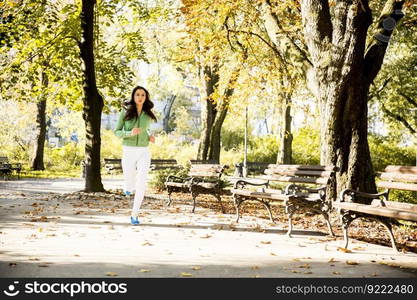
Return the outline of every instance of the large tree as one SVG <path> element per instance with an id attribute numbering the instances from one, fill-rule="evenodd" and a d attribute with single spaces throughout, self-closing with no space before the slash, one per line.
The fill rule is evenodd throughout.
<path id="1" fill-rule="evenodd" d="M 79 45 L 81 56 L 84 66 L 83 70 L 84 78 L 83 118 L 85 122 L 86 128 L 85 161 L 85 166 L 86 170 L 85 177 L 85 192 L 99 192 L 104 190 L 101 178 L 100 168 L 101 130 L 101 116 L 104 104 L 103 98 L 97 89 L 94 53 L 94 15 L 96 0 L 82 0 L 81 21 L 82 39 Z"/>
<path id="2" fill-rule="evenodd" d="M 370 30 L 372 22 L 372 12 L 367 0 L 342 0 L 338 1 L 318 0 L 301 0 L 301 13 L 303 22 L 304 36 L 313 65 L 314 73 L 317 86 L 317 94 L 321 109 L 322 124 L 321 129 L 321 164 L 330 164 L 339 167 L 336 178 L 337 186 L 334 186 L 332 196 L 343 188 L 359 189 L 363 191 L 372 192 L 376 190 L 373 170 L 367 137 L 368 131 L 368 95 L 370 86 L 381 68 L 388 44 L 396 24 L 403 17 L 402 8 L 405 1 L 387 0 L 374 28 Z"/>

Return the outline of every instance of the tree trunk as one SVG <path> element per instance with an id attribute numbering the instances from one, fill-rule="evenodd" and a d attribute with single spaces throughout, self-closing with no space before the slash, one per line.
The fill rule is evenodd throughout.
<path id="1" fill-rule="evenodd" d="M 40 98 L 39 102 L 37 104 L 36 129 L 36 137 L 34 147 L 34 154 L 31 163 L 31 170 L 45 170 L 44 163 L 44 152 L 46 133 L 46 94 L 43 93 Z M 45 72 L 42 72 L 41 84 L 43 91 L 48 87 L 48 78 Z"/>
<path id="2" fill-rule="evenodd" d="M 165 133 L 169 133 L 171 130 L 171 128 L 169 126 L 169 121 L 171 116 L 171 112 L 173 104 L 177 96 L 175 95 L 171 95 L 168 99 L 166 104 L 163 110 L 163 129 Z"/>
<path id="3" fill-rule="evenodd" d="M 302 0 L 301 7 L 305 38 L 312 60 L 319 90 L 319 103 L 321 104 L 322 124 L 321 134 L 322 164 L 330 164 L 338 167 L 336 182 L 330 190 L 330 197 L 335 198 L 336 194 L 345 188 L 369 192 L 376 192 L 374 176 L 367 137 L 368 123 L 368 110 L 367 106 L 369 89 L 370 85 L 381 68 L 388 41 L 392 33 L 393 26 L 388 31 L 386 27 L 388 18 L 397 21 L 402 17 L 400 10 L 404 1 L 388 0 L 379 21 L 378 32 L 365 54 L 366 39 L 369 27 L 372 21 L 371 12 L 367 1 L 337 1 L 333 9 L 334 13 L 332 18 L 327 0 L 312 1 L 308 0 Z M 369 199 L 361 199 L 360 201 L 369 201 Z"/>
<path id="4" fill-rule="evenodd" d="M 210 141 L 209 154 L 208 159 L 213 160 L 220 162 L 221 142 L 221 130 L 228 111 L 229 102 L 234 92 L 234 86 L 240 74 L 242 64 L 240 64 L 234 68 L 228 82 L 225 90 L 223 94 L 222 101 L 220 105 L 220 109 L 218 109 L 210 135 Z"/>
<path id="5" fill-rule="evenodd" d="M 208 159 L 210 160 L 214 160 L 218 162 L 220 162 L 221 140 L 221 129 L 225 119 L 228 110 L 227 106 L 223 106 L 221 110 L 218 113 L 212 128 L 210 141 L 209 154 Z"/>
<path id="6" fill-rule="evenodd" d="M 281 115 L 282 118 L 281 125 L 279 128 L 279 139 L 280 143 L 277 158 L 277 164 L 292 164 L 292 146 L 293 136 L 291 130 L 291 124 L 292 120 L 291 113 L 291 100 L 287 95 L 285 102 L 282 106 L 282 110 Z"/>
<path id="7" fill-rule="evenodd" d="M 197 159 L 206 160 L 208 159 L 208 156 L 210 144 L 210 138 L 214 122 L 217 112 L 216 106 L 213 102 L 212 97 L 214 93 L 219 81 L 218 66 L 216 65 L 213 67 L 204 67 L 202 77 L 204 84 L 204 105 L 202 105 L 202 133 L 199 146 L 198 152 Z"/>
<path id="8" fill-rule="evenodd" d="M 100 171 L 100 157 L 101 139 L 100 135 L 101 115 L 104 104 L 102 96 L 99 94 L 96 83 L 94 59 L 94 11 L 96 0 L 82 0 L 81 24 L 82 34 L 82 40 L 80 44 L 81 57 L 84 63 L 84 81 L 83 118 L 85 122 L 86 130 L 85 161 L 86 170 L 85 187 L 85 192 L 100 192 L 104 191 Z"/>

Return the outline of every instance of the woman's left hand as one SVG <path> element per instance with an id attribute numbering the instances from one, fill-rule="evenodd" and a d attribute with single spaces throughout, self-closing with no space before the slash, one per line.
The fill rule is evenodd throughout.
<path id="1" fill-rule="evenodd" d="M 153 143 L 155 142 L 155 137 L 154 136 L 150 136 L 149 139 L 150 142 Z"/>

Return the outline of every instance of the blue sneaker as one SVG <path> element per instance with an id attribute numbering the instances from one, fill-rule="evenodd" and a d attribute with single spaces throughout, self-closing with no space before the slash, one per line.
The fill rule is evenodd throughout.
<path id="1" fill-rule="evenodd" d="M 132 193 L 128 191 L 124 191 L 124 195 L 127 196 L 133 195 L 132 194 Z"/>
<path id="2" fill-rule="evenodd" d="M 131 224 L 134 225 L 139 225 L 140 223 L 138 219 L 138 217 L 132 217 L 131 215 Z"/>

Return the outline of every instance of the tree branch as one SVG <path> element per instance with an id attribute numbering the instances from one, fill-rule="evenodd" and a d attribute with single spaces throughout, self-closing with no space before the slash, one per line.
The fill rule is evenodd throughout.
<path id="1" fill-rule="evenodd" d="M 409 124 L 405 118 L 399 115 L 392 112 L 385 107 L 383 103 L 381 103 L 383 112 L 393 119 L 400 122 L 401 123 L 414 135 L 417 133 L 417 131 Z"/>
<path id="2" fill-rule="evenodd" d="M 401 20 L 404 15 L 401 10 L 405 1 L 392 0 L 388 0 L 385 5 L 378 22 L 377 32 L 374 36 L 374 38 L 370 45 L 369 45 L 364 58 L 364 78 L 371 84 L 381 68 L 388 44 L 396 24 Z"/>
<path id="3" fill-rule="evenodd" d="M 331 43 L 333 27 L 332 25 L 328 0 L 301 0 L 301 13 L 303 21 L 304 32 L 305 40 L 311 56 L 313 65 L 317 67 L 320 65 L 321 55 L 325 49 L 322 48 L 327 46 L 325 45 Z"/>
<path id="4" fill-rule="evenodd" d="M 417 102 L 407 95 L 402 92 L 402 91 L 399 90 L 397 91 L 399 95 L 403 97 L 403 98 L 407 100 L 407 102 L 414 106 L 415 107 L 417 107 Z"/>
<path id="5" fill-rule="evenodd" d="M 295 42 L 294 38 L 290 36 L 291 35 L 284 31 L 279 21 L 278 16 L 271 11 L 272 4 L 271 4 L 270 0 L 268 0 L 264 3 L 269 6 L 268 7 L 268 13 L 270 17 L 271 17 L 275 24 L 279 29 L 285 36 L 294 48 L 305 60 L 310 66 L 314 66 L 308 57 L 308 52 L 304 49 L 303 49 Z"/>

